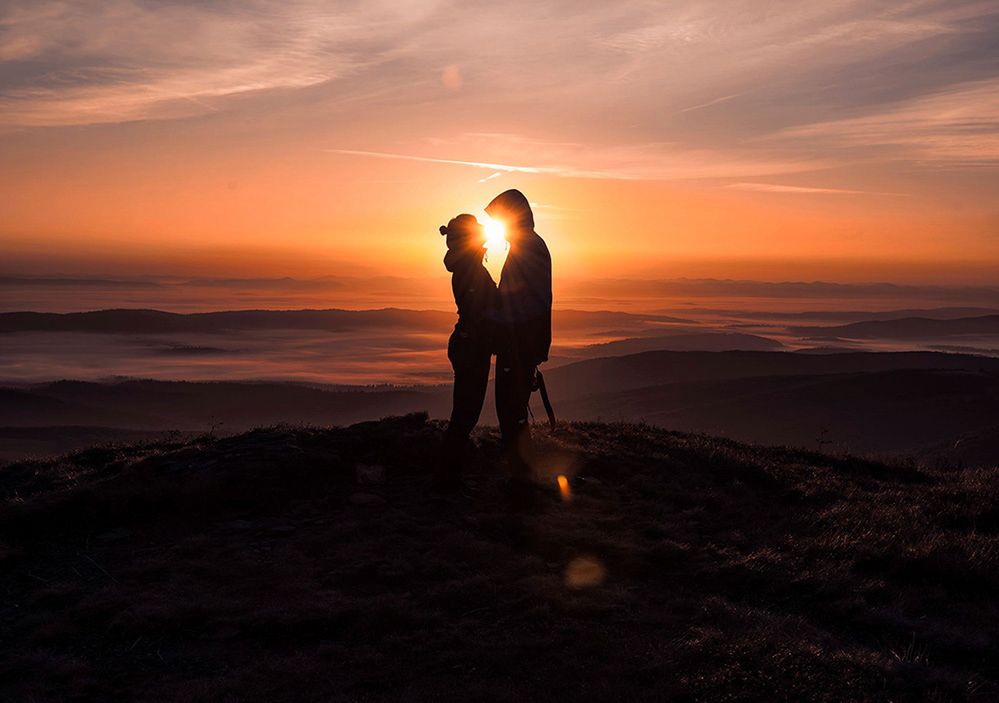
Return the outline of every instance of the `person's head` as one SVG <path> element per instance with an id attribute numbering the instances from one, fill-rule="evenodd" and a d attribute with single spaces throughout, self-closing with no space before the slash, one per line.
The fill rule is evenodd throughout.
<path id="1" fill-rule="evenodd" d="M 463 251 L 484 253 L 485 239 L 485 232 L 483 227 L 472 214 L 460 214 L 449 221 L 448 225 L 442 225 L 439 230 L 442 236 L 446 236 L 446 240 L 449 251 Z"/>
<path id="2" fill-rule="evenodd" d="M 533 214 L 528 200 L 519 190 L 511 189 L 502 193 L 495 198 L 486 206 L 485 211 L 490 217 L 499 221 L 505 226 L 508 237 L 516 237 L 517 231 L 533 230 L 534 226 Z"/>

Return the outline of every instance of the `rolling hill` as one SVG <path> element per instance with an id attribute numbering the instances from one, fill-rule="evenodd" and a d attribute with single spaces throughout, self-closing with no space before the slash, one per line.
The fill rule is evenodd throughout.
<path id="1" fill-rule="evenodd" d="M 692 352 L 650 351 L 638 354 L 582 361 L 554 369 L 545 374 L 550 386 L 561 394 L 572 396 L 633 389 L 674 382 L 711 381 L 762 376 L 795 375 L 816 375 L 842 373 L 867 373 L 903 369 L 954 370 L 999 373 L 999 359 L 962 354 L 946 354 L 935 352 L 857 352 L 826 354 L 796 354 L 781 352 L 731 351 L 714 353 Z"/>
<path id="2" fill-rule="evenodd" d="M 285 383 L 186 382 L 126 380 L 110 383 L 63 381 L 20 389 L 0 389 L 0 426 L 37 426 L 51 424 L 88 424 L 150 430 L 160 429 L 205 430 L 213 424 L 235 430 L 279 422 L 348 424 L 378 416 L 426 410 L 442 413 L 449 395 L 442 389 L 361 388 L 333 389 Z"/>
<path id="3" fill-rule="evenodd" d="M 146 334 L 192 332 L 216 332 L 224 330 L 296 329 L 336 331 L 385 327 L 403 330 L 432 328 L 445 329 L 454 322 L 454 313 L 392 309 L 370 310 L 249 310 L 194 313 L 180 313 L 138 309 L 113 309 L 88 312 L 68 313 L 10 312 L 0 314 L 0 332 L 80 332 L 103 333 L 141 333 Z"/>
<path id="4" fill-rule="evenodd" d="M 545 371 L 557 414 L 564 419 L 642 421 L 673 429 L 704 432 L 746 441 L 878 454 L 891 453 L 918 454 L 950 445 L 969 433 L 987 433 L 999 425 L 999 358 L 929 352 L 897 353 L 681 352 L 658 351 L 586 360 Z M 83 426 L 151 431 L 236 432 L 277 422 L 342 425 L 388 415 L 427 410 L 435 418 L 446 418 L 450 410 L 450 386 L 382 387 L 331 387 L 275 382 L 180 382 L 128 380 L 104 383 L 69 381 L 0 389 L 0 457 L 19 458 L 28 445 L 11 432 L 20 427 Z M 53 429 L 50 452 L 85 446 L 87 435 L 75 431 L 77 442 Z M 492 399 L 487 397 L 481 422 L 496 423 Z M 29 447 L 44 455 L 45 439 L 38 435 Z M 999 462 L 999 455 L 990 458 L 977 451 L 979 460 Z"/>
<path id="5" fill-rule="evenodd" d="M 999 422 L 999 375 L 965 371 L 904 369 L 880 372 L 806 375 L 785 375 L 672 383 L 623 391 L 606 392 L 568 400 L 558 406 L 562 416 L 568 419 L 597 419 L 632 422 L 643 422 L 678 430 L 709 433 L 749 442 L 772 443 L 872 454 L 913 454 L 927 447 L 950 444 L 969 432 L 992 433 Z M 999 463 L 999 451 L 984 452 L 992 443 L 974 455 L 977 461 Z"/>
<path id="6" fill-rule="evenodd" d="M 666 335 L 656 335 L 618 340 L 610 342 L 588 345 L 574 352 L 576 355 L 594 358 L 629 355 L 649 351 L 771 351 L 783 349 L 784 345 L 778 341 L 762 336 L 742 333 L 720 332 L 682 332 Z"/>
<path id="7" fill-rule="evenodd" d="M 540 438 L 539 465 L 566 475 L 569 499 L 561 499 L 549 472 L 533 508 L 516 510 L 504 498 L 496 436 L 481 432 L 464 497 L 430 501 L 425 492 L 443 428 L 419 415 L 341 428 L 270 428 L 232 437 L 99 447 L 45 462 L 0 467 L 0 700 L 464 701 L 575 700 L 990 700 L 999 695 L 996 593 L 999 588 L 999 469 L 916 468 L 819 453 L 751 446 L 635 425 L 574 424 Z M 382 466 L 382 479 L 358 470 L 358 464 Z"/>
<path id="8" fill-rule="evenodd" d="M 797 326 L 789 328 L 794 333 L 806 336 L 837 337 L 859 339 L 872 339 L 876 338 L 905 340 L 920 339 L 936 339 L 965 336 L 999 336 L 999 315 L 993 315 L 947 319 L 934 319 L 923 317 L 862 321 L 844 325 L 823 327 L 809 327 Z"/>
<path id="9" fill-rule="evenodd" d="M 68 313 L 26 312 L 0 312 L 0 333 L 37 332 L 141 333 L 146 334 L 173 333 L 198 333 L 240 330 L 260 330 L 293 329 L 339 332 L 363 329 L 426 330 L 447 330 L 455 324 L 455 312 L 385 308 L 366 310 L 325 309 L 321 310 L 241 310 L 195 313 L 179 313 L 148 309 L 113 309 Z M 555 325 L 567 330 L 579 328 L 621 326 L 632 331 L 637 327 L 691 322 L 687 319 L 661 314 L 638 314 L 610 311 L 557 310 L 553 314 Z"/>

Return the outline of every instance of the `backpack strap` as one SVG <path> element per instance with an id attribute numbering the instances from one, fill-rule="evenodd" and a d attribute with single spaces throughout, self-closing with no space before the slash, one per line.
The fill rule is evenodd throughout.
<path id="1" fill-rule="evenodd" d="M 557 426 L 557 422 L 552 405 L 550 401 L 542 372 L 536 368 L 535 373 L 534 382 L 532 390 L 539 390 L 544 407 L 546 411 L 551 429 L 555 430 Z"/>

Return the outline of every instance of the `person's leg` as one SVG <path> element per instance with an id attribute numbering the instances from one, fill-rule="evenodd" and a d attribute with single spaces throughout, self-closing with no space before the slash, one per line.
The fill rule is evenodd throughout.
<path id="1" fill-rule="evenodd" d="M 480 348 L 467 339 L 461 339 L 457 344 L 453 343 L 448 346 L 455 374 L 452 411 L 444 441 L 442 462 L 435 480 L 443 488 L 445 484 L 456 488 L 460 483 L 461 470 L 470 434 L 478 422 L 487 387 L 490 362 L 490 350 Z"/>
<path id="2" fill-rule="evenodd" d="M 497 356 L 496 387 L 496 405 L 504 449 L 509 462 L 511 475 L 516 480 L 529 480 L 531 476 L 531 441 L 529 425 L 529 402 L 533 379 L 534 367 L 522 364 L 514 355 L 504 354 Z"/>

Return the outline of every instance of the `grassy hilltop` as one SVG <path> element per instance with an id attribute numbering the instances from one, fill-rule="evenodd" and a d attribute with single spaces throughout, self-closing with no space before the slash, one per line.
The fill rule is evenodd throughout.
<path id="1" fill-rule="evenodd" d="M 744 444 L 635 425 L 573 424 L 540 438 L 546 495 L 531 511 L 512 511 L 503 500 L 495 432 L 481 432 L 466 495 L 445 501 L 424 494 L 442 427 L 416 415 L 340 428 L 278 427 L 229 437 L 94 448 L 53 461 L 0 466 L 0 701 L 91 700 L 666 700 L 988 700 L 999 694 L 999 468 L 931 469 Z M 555 479 L 569 478 L 569 495 L 561 498 Z"/>

